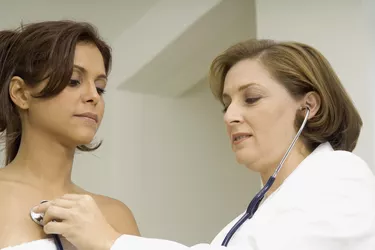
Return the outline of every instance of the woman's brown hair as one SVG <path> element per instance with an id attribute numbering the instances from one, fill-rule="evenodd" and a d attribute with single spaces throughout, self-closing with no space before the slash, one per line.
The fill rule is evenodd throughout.
<path id="1" fill-rule="evenodd" d="M 45 79 L 49 79 L 48 83 L 36 97 L 39 98 L 50 98 L 59 94 L 69 83 L 73 70 L 74 57 L 76 44 L 80 42 L 85 42 L 94 44 L 102 54 L 104 61 L 106 73 L 110 70 L 112 57 L 110 48 L 99 36 L 96 30 L 92 25 L 88 23 L 69 21 L 51 21 L 27 24 L 15 30 L 6 30 L 0 31 L 0 132 L 5 137 L 6 165 L 14 159 L 18 152 L 21 140 L 22 132 L 22 125 L 16 105 L 12 101 L 9 94 L 9 87 L 11 80 L 14 76 L 22 77 L 26 84 L 32 87 L 36 86 Z M 82 145 L 77 148 L 83 151 L 91 151 L 96 149 L 102 144 L 100 143 L 94 146 Z"/>
<path id="2" fill-rule="evenodd" d="M 345 90 L 336 74 L 327 60 L 320 52 L 308 45 L 296 42 L 278 42 L 271 40 L 260 40 L 252 39 L 233 45 L 214 59 L 211 65 L 209 78 L 211 90 L 216 98 L 222 101 L 222 96 L 225 78 L 230 68 L 240 61 L 248 59 L 254 59 L 260 62 L 277 81 L 282 84 L 295 99 L 299 99 L 309 92 L 314 91 L 321 97 L 321 104 L 320 108 L 315 116 L 309 120 L 302 134 L 304 141 L 311 150 L 315 149 L 319 144 L 328 141 L 337 150 L 353 151 L 357 143 L 362 125 L 362 120 L 352 101 Z M 296 115 L 296 129 L 302 124 L 303 117 Z"/>

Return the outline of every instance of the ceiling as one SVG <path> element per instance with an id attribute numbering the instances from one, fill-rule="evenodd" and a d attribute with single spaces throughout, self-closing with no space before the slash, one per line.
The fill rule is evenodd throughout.
<path id="1" fill-rule="evenodd" d="M 17 28 L 21 23 L 25 23 L 39 21 L 48 20 L 71 19 L 79 21 L 87 21 L 93 23 L 99 30 L 104 39 L 111 42 L 126 29 L 138 21 L 158 0 L 109 0 L 105 1 L 93 0 L 66 0 L 62 1 L 54 0 L 34 0 L 30 1 L 18 0 L 0 0 L 0 30 L 12 28 Z"/>
<path id="2" fill-rule="evenodd" d="M 98 28 L 100 34 L 111 46 L 113 50 L 113 68 L 110 76 L 113 88 L 136 92 L 173 97 L 177 97 L 192 88 L 197 84 L 204 82 L 207 74 L 207 68 L 214 57 L 235 42 L 256 36 L 255 13 L 255 0 L 109 0 L 105 1 L 93 0 L 67 0 L 63 1 L 53 0 L 0 0 L 0 30 L 16 28 L 22 23 L 67 19 L 90 22 Z"/>
<path id="3" fill-rule="evenodd" d="M 114 47 L 115 55 L 114 79 L 120 89 L 139 93 L 143 93 L 167 97 L 179 98 L 187 93 L 197 84 L 207 84 L 207 73 L 212 60 L 230 46 L 240 41 L 256 37 L 256 15 L 255 0 L 162 0 L 157 4 L 160 8 L 152 8 L 143 19 L 132 28 L 133 32 L 126 32 L 116 42 Z"/>

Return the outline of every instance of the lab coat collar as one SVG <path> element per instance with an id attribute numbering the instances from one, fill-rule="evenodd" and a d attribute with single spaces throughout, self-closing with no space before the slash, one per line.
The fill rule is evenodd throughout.
<path id="1" fill-rule="evenodd" d="M 309 157 L 313 156 L 318 153 L 325 152 L 334 151 L 334 150 L 330 143 L 328 142 L 326 142 L 321 144 L 307 157 Z"/>
<path id="2" fill-rule="evenodd" d="M 316 157 L 319 154 L 329 152 L 333 152 L 334 150 L 332 146 L 329 142 L 324 142 L 326 143 L 322 143 L 302 161 L 299 165 L 284 181 L 285 183 L 289 178 L 290 180 L 291 176 L 296 175 L 296 172 L 303 171 L 300 169 L 306 168 L 304 167 L 309 167 L 310 165 L 309 163 L 311 159 Z"/>
<path id="3" fill-rule="evenodd" d="M 271 198 L 273 196 L 289 182 L 290 182 L 290 180 L 294 178 L 294 176 L 298 175 L 298 171 L 299 172 L 303 171 L 304 168 L 311 166 L 309 163 L 311 158 L 313 158 L 317 155 L 321 153 L 331 152 L 335 150 L 333 149 L 332 145 L 328 142 L 324 142 L 326 143 L 322 143 L 300 163 L 298 167 L 291 173 L 275 191 L 265 200 L 267 200 Z"/>

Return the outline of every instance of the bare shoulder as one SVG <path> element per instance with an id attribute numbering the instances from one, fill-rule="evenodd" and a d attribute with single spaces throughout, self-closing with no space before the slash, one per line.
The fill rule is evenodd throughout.
<path id="1" fill-rule="evenodd" d="M 97 204 L 108 221 L 119 233 L 123 234 L 136 235 L 140 235 L 140 233 L 134 216 L 130 208 L 122 202 L 116 199 L 111 198 L 106 196 L 95 194 L 90 194 Z"/>
<path id="2" fill-rule="evenodd" d="M 30 217 L 30 209 L 39 203 L 39 201 L 43 199 L 38 192 L 28 186 L 15 181 L 9 175 L 4 173 L 6 171 L 0 171 L 0 249 L 10 246 L 15 246 L 23 243 L 46 238 L 42 228 L 32 221 Z"/>

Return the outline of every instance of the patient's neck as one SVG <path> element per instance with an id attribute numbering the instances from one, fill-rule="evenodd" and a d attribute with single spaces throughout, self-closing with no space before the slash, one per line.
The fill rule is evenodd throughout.
<path id="1" fill-rule="evenodd" d="M 46 134 L 30 133 L 25 132 L 22 136 L 20 147 L 17 155 L 13 161 L 8 166 L 21 176 L 23 180 L 26 178 L 28 183 L 42 190 L 48 190 L 54 193 L 63 193 L 73 191 L 74 185 L 71 180 L 71 175 L 75 149 L 67 148 L 44 135 Z"/>

